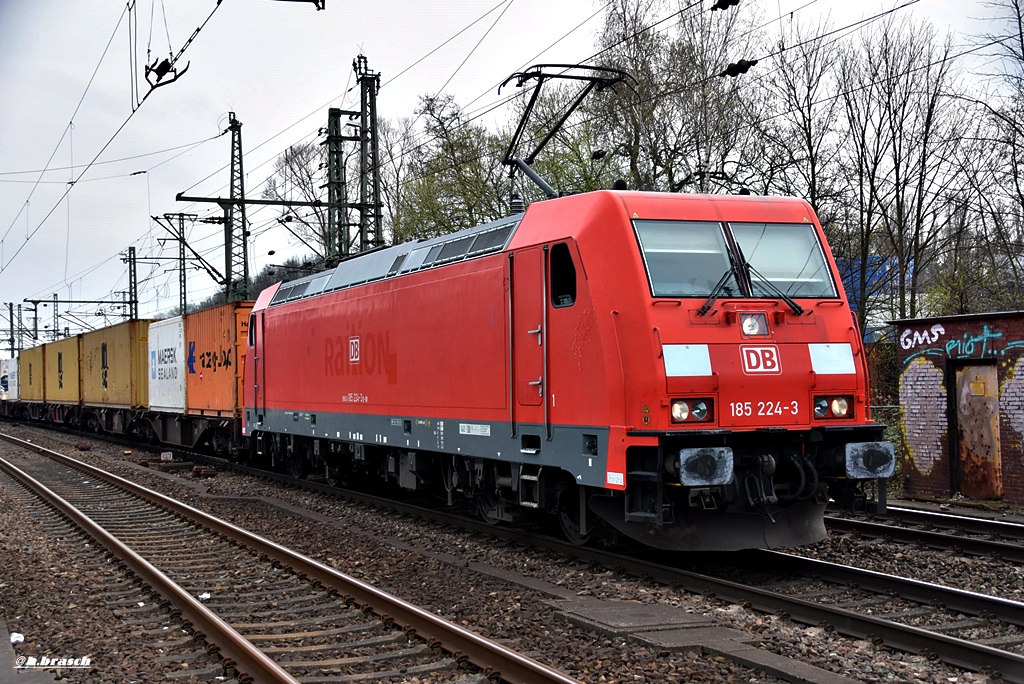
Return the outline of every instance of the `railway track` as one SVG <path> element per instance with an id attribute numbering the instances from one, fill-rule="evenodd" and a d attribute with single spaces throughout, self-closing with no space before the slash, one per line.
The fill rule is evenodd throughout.
<path id="1" fill-rule="evenodd" d="M 320 483 L 242 466 L 237 469 L 311 490 L 330 492 L 380 507 L 458 527 L 625 572 L 774 614 L 781 614 L 803 624 L 825 626 L 847 636 L 881 643 L 912 653 L 923 653 L 956 667 L 997 675 L 1007 682 L 1024 682 L 1023 627 L 1024 604 L 1017 602 L 785 554 L 761 552 L 715 556 L 717 566 L 697 572 L 686 554 L 675 557 L 656 553 L 657 561 L 575 545 L 538 534 L 536 530 L 497 527 L 461 516 L 359 492 L 342 491 Z"/>
<path id="2" fill-rule="evenodd" d="M 751 607 L 769 613 L 785 615 L 801 624 L 825 625 L 846 636 L 874 641 L 908 652 L 925 653 L 954 667 L 1001 676 L 1004 681 L 1024 683 L 1024 603 L 788 554 L 766 551 L 702 556 L 715 562 L 703 572 L 692 570 L 692 554 L 650 553 L 656 560 L 575 545 L 539 534 L 536 530 L 497 527 L 461 516 L 363 493 L 346 491 L 344 496 L 385 508 L 462 528 L 632 574 Z M 339 491 L 315 482 L 293 480 L 286 475 L 270 473 L 271 478 L 320 491 Z"/>
<path id="3" fill-rule="evenodd" d="M 403 681 L 418 676 L 467 684 L 495 680 L 514 682 L 572 682 L 576 680 L 333 569 L 150 490 L 31 443 L 0 434 L 6 440 L 41 457 L 20 458 L 18 466 L 0 458 L 0 468 L 88 532 L 180 612 L 182 621 L 209 650 L 223 658 L 226 672 L 242 681 L 297 682 Z"/>
<path id="4" fill-rule="evenodd" d="M 908 524 L 925 525 L 944 529 L 948 529 L 961 533 L 979 534 L 1011 540 L 1024 541 L 1024 523 L 981 517 L 956 515 L 947 513 L 927 511 L 896 506 L 889 506 L 885 518 L 899 520 Z"/>
<path id="5" fill-rule="evenodd" d="M 870 518 L 826 515 L 826 525 L 830 531 L 847 534 L 857 534 L 867 537 L 885 539 L 924 546 L 940 550 L 979 556 L 991 556 L 1017 563 L 1024 563 L 1024 525 L 987 519 L 926 512 L 896 507 L 887 516 Z"/>
<path id="6" fill-rule="evenodd" d="M 587 547 L 582 547 L 539 534 L 536 530 L 497 527 L 461 516 L 359 492 L 345 491 L 345 496 L 415 516 L 435 520 L 620 570 L 698 593 L 704 593 L 770 613 L 783 614 L 803 624 L 824 625 L 846 636 L 876 641 L 907 652 L 922 652 L 953 666 L 1000 676 L 1005 682 L 1024 682 L 1024 603 L 788 554 L 767 551 L 703 556 L 716 562 L 704 572 L 693 571 L 690 554 L 651 553 L 654 560 Z M 941 550 L 1000 555 L 1012 561 L 1020 547 L 1010 543 L 981 539 L 974 547 L 958 543 L 969 537 L 934 533 L 924 536 Z M 924 544 L 923 538 L 914 536 L 919 530 L 876 523 L 862 528 L 892 539 L 894 529 L 910 543 Z M 245 471 L 319 491 L 339 491 L 323 484 L 242 466 Z M 721 567 L 733 569 L 733 579 L 721 572 Z M 751 581 L 756 573 L 761 582 Z"/>
<path id="7" fill-rule="evenodd" d="M 538 534 L 535 530 L 497 527 L 460 516 L 358 492 L 345 492 L 346 496 L 371 504 L 475 531 L 607 567 L 732 602 L 744 604 L 761 611 L 784 615 L 804 624 L 825 625 L 846 636 L 876 641 L 907 652 L 922 652 L 956 667 L 998 675 L 1008 682 L 1024 682 L 1024 603 L 792 555 L 767 551 L 703 556 L 715 560 L 703 573 L 686 568 L 692 567 L 692 554 L 650 553 L 655 560 L 576 545 Z M 338 491 L 319 483 L 294 480 L 285 475 L 271 473 L 272 478 L 316 490 Z M 723 567 L 732 569 L 732 578 L 719 571 Z"/>

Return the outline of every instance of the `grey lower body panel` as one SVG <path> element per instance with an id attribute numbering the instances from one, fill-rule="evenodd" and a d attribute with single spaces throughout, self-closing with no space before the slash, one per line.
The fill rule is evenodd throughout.
<path id="1" fill-rule="evenodd" d="M 376 415 L 345 413 L 320 413 L 268 410 L 260 412 L 263 421 L 255 422 L 253 409 L 246 408 L 247 424 L 249 432 L 260 431 L 414 451 L 430 452 L 560 468 L 572 474 L 580 485 L 606 487 L 609 428 L 596 426 L 552 425 L 548 431 L 541 425 L 517 423 L 514 435 L 510 423 L 503 422 L 401 415 Z"/>

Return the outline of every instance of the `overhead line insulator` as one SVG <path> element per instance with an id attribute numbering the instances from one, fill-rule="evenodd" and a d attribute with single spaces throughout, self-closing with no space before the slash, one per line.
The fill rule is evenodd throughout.
<path id="1" fill-rule="evenodd" d="M 750 68 L 758 63 L 758 60 L 746 60 L 742 59 L 737 62 L 729 64 L 725 70 L 717 75 L 721 77 L 735 77 L 742 73 L 746 73 Z"/>

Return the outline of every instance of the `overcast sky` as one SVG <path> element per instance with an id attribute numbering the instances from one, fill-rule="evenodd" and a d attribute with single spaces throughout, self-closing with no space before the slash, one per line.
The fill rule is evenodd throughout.
<path id="1" fill-rule="evenodd" d="M 256 198 L 276 156 L 291 144 L 310 139 L 326 122 L 328 106 L 359 109 L 351 63 L 358 53 L 366 54 L 370 68 L 383 74 L 377 109 L 383 118 L 411 117 L 419 96 L 443 89 L 468 111 L 496 100 L 496 85 L 513 72 L 536 62 L 575 63 L 590 57 L 606 0 L 328 0 L 325 12 L 310 3 L 261 0 L 165 0 L 136 0 L 134 13 L 124 13 L 125 5 L 99 0 L 0 0 L 0 295 L 0 338 L 7 337 L 7 303 L 26 299 L 104 300 L 129 287 L 121 254 L 134 245 L 139 256 L 140 316 L 153 317 L 177 305 L 178 287 L 174 262 L 145 263 L 148 255 L 176 256 L 175 244 L 161 248 L 156 239 L 170 236 L 148 217 L 177 211 L 220 216 L 219 207 L 175 202 L 175 194 L 227 196 L 230 136 L 218 137 L 233 110 L 242 124 L 247 196 Z M 826 13 L 839 26 L 903 3 L 907 0 L 742 0 L 770 20 L 794 12 L 809 19 Z M 921 0 L 903 12 L 933 21 L 939 29 L 978 33 L 994 30 L 971 18 L 991 14 L 981 1 Z M 250 273 L 298 249 L 284 229 L 265 229 L 275 210 L 249 208 L 249 219 L 255 226 Z M 141 67 L 179 51 L 202 25 L 176 67 L 190 66 L 178 81 L 154 90 L 133 114 L 133 106 L 149 89 Z M 189 234 L 190 243 L 223 271 L 222 227 L 198 223 Z M 218 287 L 201 271 L 189 277 L 190 302 L 212 295 Z M 60 312 L 94 313 L 111 306 L 60 304 Z M 40 308 L 40 329 L 53 324 L 52 308 Z M 99 153 L 98 159 L 65 198 L 69 185 Z M 81 315 L 82 321 L 100 328 L 104 319 Z M 427 56 L 463 29 L 464 33 Z"/>

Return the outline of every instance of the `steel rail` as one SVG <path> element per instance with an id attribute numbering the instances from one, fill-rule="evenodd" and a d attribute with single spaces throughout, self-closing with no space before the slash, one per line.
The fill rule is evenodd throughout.
<path id="1" fill-rule="evenodd" d="M 457 661 L 465 660 L 480 668 L 489 677 L 498 676 L 504 681 L 525 684 L 582 684 L 578 680 L 370 585 L 271 541 L 207 514 L 186 504 L 122 478 L 43 447 L 0 433 L 0 438 L 49 457 L 197 522 L 284 564 L 369 608 L 384 621 L 390 620 L 452 654 Z"/>
<path id="2" fill-rule="evenodd" d="M 841 518 L 826 516 L 825 521 L 828 528 L 834 532 L 856 533 L 878 538 L 886 538 L 905 543 L 920 543 L 935 549 L 946 550 L 956 549 L 965 553 L 982 556 L 992 555 L 1018 563 L 1024 563 L 1024 546 L 1016 543 L 949 534 L 851 518 Z"/>
<path id="3" fill-rule="evenodd" d="M 1024 603 L 1003 598 L 917 580 L 795 555 L 791 553 L 763 550 L 749 551 L 752 566 L 807 576 L 811 576 L 884 594 L 894 594 L 912 601 L 933 605 L 939 605 L 950 610 L 976 616 L 990 616 L 1010 624 L 1024 627 Z"/>
<path id="4" fill-rule="evenodd" d="M 241 674 L 237 677 L 241 682 L 252 681 L 271 684 L 299 684 L 294 678 L 250 642 L 159 570 L 60 496 L 7 460 L 0 458 L 0 468 L 70 520 L 122 561 L 146 583 L 181 611 L 182 617 L 191 622 L 195 632 L 200 634 L 224 656 L 225 667 L 229 672 L 233 666 Z M 39 451 L 43 448 L 17 440 L 16 444 Z"/>
<path id="5" fill-rule="evenodd" d="M 539 538 L 533 533 L 503 528 L 491 528 L 491 533 L 539 548 L 575 557 L 579 560 L 616 568 L 624 572 L 674 586 L 680 586 L 688 591 L 709 594 L 725 601 L 749 605 L 753 609 L 769 613 L 781 613 L 796 621 L 811 625 L 830 624 L 840 633 L 857 638 L 878 639 L 891 647 L 910 652 L 925 652 L 948 664 L 969 670 L 998 673 L 1006 682 L 1024 684 L 1024 656 L 938 633 L 837 607 L 829 606 L 744 584 L 637 558 L 574 545 L 551 538 Z M 943 596 L 950 604 L 967 602 L 966 592 L 934 585 L 932 590 L 912 586 L 912 580 L 905 580 L 907 592 L 925 596 L 930 590 Z M 991 597 L 992 601 L 985 610 L 1004 612 L 1014 609 L 1013 602 Z M 759 568 L 770 557 L 766 554 L 787 555 L 776 552 L 756 551 L 766 555 L 748 562 L 748 567 Z M 739 554 L 718 554 L 724 558 Z M 694 559 L 692 554 L 680 558 Z M 794 557 L 799 561 L 810 560 Z"/>
<path id="6" fill-rule="evenodd" d="M 680 586 L 688 591 L 713 595 L 724 601 L 746 604 L 762 612 L 783 613 L 795 621 L 813 625 L 830 623 L 839 633 L 856 638 L 877 638 L 893 648 L 910 652 L 927 652 L 945 663 L 968 670 L 998 672 L 1006 682 L 1024 684 L 1024 656 L 884 619 L 810 601 L 644 559 L 573 544 L 551 537 L 538 535 L 535 531 L 496 526 L 463 517 L 373 495 L 334 488 L 305 481 L 299 482 L 245 466 L 244 470 L 318 490 L 342 494 L 347 498 L 484 534 L 607 567 L 672 586 Z M 1004 618 L 1010 616 L 1010 623 L 1019 624 L 1021 617 L 1012 613 L 1022 605 L 1008 600 L 980 595 L 973 600 L 968 592 L 893 576 L 889 586 L 902 581 L 903 595 L 914 600 L 937 600 L 952 608 L 960 607 L 972 615 L 984 604 L 982 611 Z M 840 577 L 840 569 L 848 570 L 847 579 L 858 578 L 864 587 L 883 581 L 883 575 L 848 567 L 832 564 L 833 577 Z M 748 561 L 749 567 L 762 567 L 772 559 L 770 555 L 789 556 L 778 552 L 756 551 L 764 556 Z M 791 556 L 808 571 L 814 560 Z M 694 560 L 693 554 L 681 554 L 682 562 Z M 821 564 L 813 572 L 818 575 L 825 574 Z M 717 556 L 739 558 L 741 554 L 732 553 Z"/>
<path id="7" fill-rule="evenodd" d="M 877 518 L 881 520 L 890 519 L 908 523 L 930 525 L 941 528 L 962 530 L 967 533 L 996 535 L 1011 539 L 1024 540 L 1024 524 L 983 517 L 964 516 L 941 512 L 926 511 L 902 507 L 888 506 L 886 515 Z"/>
<path id="8" fill-rule="evenodd" d="M 795 621 L 813 625 L 830 623 L 839 633 L 856 638 L 877 638 L 893 648 L 910 652 L 927 652 L 945 663 L 968 670 L 997 672 L 1008 682 L 1024 684 L 1024 656 L 923 629 L 806 600 L 644 559 L 573 544 L 528 530 L 503 527 L 364 493 L 335 489 L 308 482 L 312 489 L 331 491 L 362 502 L 451 525 L 577 559 L 581 562 L 598 564 L 693 592 L 713 595 L 722 600 L 749 605 L 762 612 L 783 613 Z M 748 567 L 763 567 L 770 562 L 781 564 L 777 557 L 792 558 L 791 569 L 801 566 L 808 572 L 822 577 L 828 565 L 833 578 L 856 581 L 866 588 L 888 582 L 890 592 L 898 583 L 902 596 L 912 600 L 943 603 L 950 608 L 972 614 L 988 612 L 1012 624 L 1020 624 L 1023 604 L 979 594 L 972 598 L 970 592 L 898 577 L 886 578 L 883 574 L 824 562 L 818 565 L 811 559 L 770 551 L 754 551 L 761 556 L 748 560 Z M 743 557 L 741 552 L 715 556 L 735 559 Z M 680 554 L 681 562 L 693 561 L 694 554 Z M 655 553 L 661 559 L 665 553 Z"/>
<path id="9" fill-rule="evenodd" d="M 818 604 L 813 602 L 726 580 L 683 571 L 684 584 L 688 589 L 705 591 L 725 600 L 745 603 L 761 611 L 782 613 L 795 620 L 807 624 L 829 624 L 842 634 L 867 639 L 878 638 L 892 647 L 911 652 L 926 652 L 949 664 L 975 671 L 993 671 L 998 673 L 1006 682 L 1024 683 L 1024 656 L 938 633 L 837 607 Z"/>

